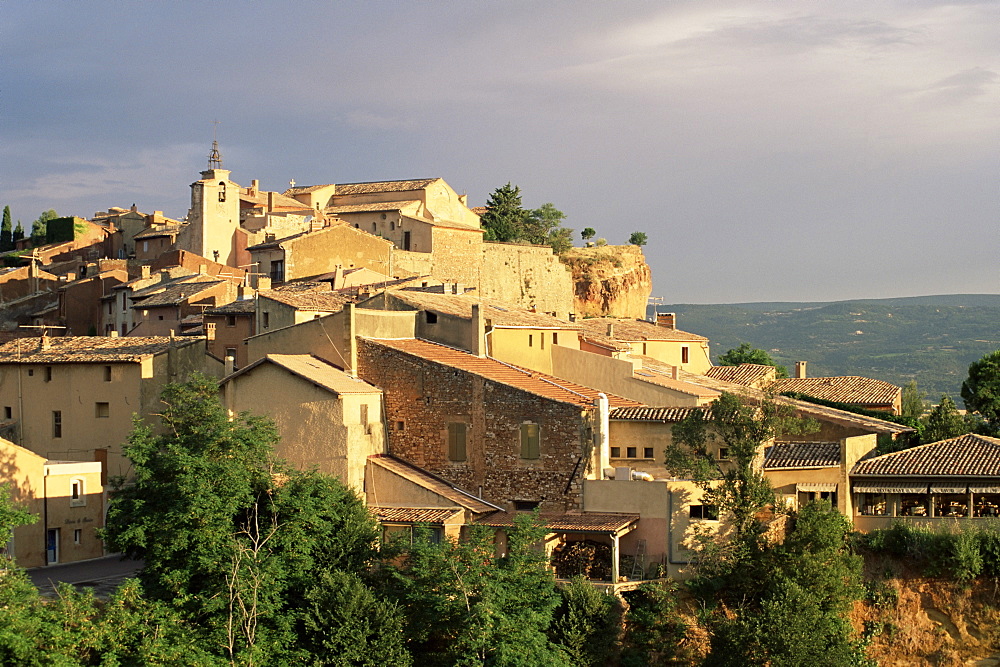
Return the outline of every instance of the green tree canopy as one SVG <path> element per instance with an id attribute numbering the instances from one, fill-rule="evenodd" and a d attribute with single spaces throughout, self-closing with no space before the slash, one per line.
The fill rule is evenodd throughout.
<path id="1" fill-rule="evenodd" d="M 991 428 L 995 431 L 1000 427 L 1000 349 L 984 356 L 969 366 L 968 377 L 963 383 L 961 389 L 961 396 L 968 410 L 980 413 L 989 423 Z"/>
<path id="2" fill-rule="evenodd" d="M 585 241 L 592 239 L 596 235 L 596 231 L 590 227 L 585 227 L 581 233 L 581 238 Z"/>
<path id="3" fill-rule="evenodd" d="M 495 190 L 490 196 L 486 205 L 487 210 L 482 216 L 481 221 L 488 240 L 506 242 L 515 241 L 523 238 L 525 220 L 528 212 L 523 209 L 520 188 L 509 183 Z"/>
<path id="4" fill-rule="evenodd" d="M 919 390 L 916 379 L 912 379 L 902 388 L 901 405 L 901 415 L 913 419 L 919 419 L 923 415 L 924 409 L 924 401 L 925 395 Z"/>
<path id="5" fill-rule="evenodd" d="M 629 238 L 629 244 L 639 246 L 643 246 L 647 244 L 648 240 L 647 234 L 643 232 L 636 231 L 631 234 Z"/>
<path id="6" fill-rule="evenodd" d="M 24 238 L 24 230 L 22 224 L 19 219 L 13 232 L 12 236 L 12 240 L 16 245 L 16 242 Z"/>
<path id="7" fill-rule="evenodd" d="M 953 400 L 948 396 L 943 394 L 939 404 L 933 408 L 923 421 L 924 426 L 922 436 L 922 440 L 926 443 L 936 442 L 957 437 L 973 430 L 965 418 L 959 413 Z"/>
<path id="8" fill-rule="evenodd" d="M 265 419 L 243 413 L 231 421 L 219 401 L 217 383 L 200 376 L 188 383 L 167 385 L 163 393 L 162 432 L 137 422 L 124 451 L 134 464 L 134 480 L 117 482 L 110 502 L 104 535 L 109 547 L 146 562 L 140 577 L 148 594 L 155 600 L 169 601 L 186 618 L 204 628 L 213 646 L 222 647 L 225 658 L 264 664 L 298 661 L 307 650 L 294 632 L 295 620 L 303 615 L 313 590 L 326 572 L 362 572 L 374 560 L 377 534 L 374 521 L 358 497 L 336 480 L 313 471 L 296 471 L 274 457 L 275 426 Z"/>
<path id="9" fill-rule="evenodd" d="M 788 377 L 787 368 L 777 364 L 766 351 L 753 347 L 749 342 L 743 342 L 736 348 L 731 349 L 719 357 L 718 361 L 718 365 L 723 366 L 736 366 L 742 364 L 752 364 L 773 366 L 776 370 L 776 377 L 781 378 Z"/>
<path id="10" fill-rule="evenodd" d="M 2 223 L 0 223 L 0 252 L 6 252 L 14 248 L 12 234 L 13 234 L 11 216 L 9 206 L 4 206 L 3 212 Z"/>
<path id="11" fill-rule="evenodd" d="M 47 228 L 48 221 L 58 218 L 59 216 L 55 210 L 50 209 L 41 213 L 40 215 L 32 224 L 31 238 L 33 246 L 40 246 L 46 244 Z"/>

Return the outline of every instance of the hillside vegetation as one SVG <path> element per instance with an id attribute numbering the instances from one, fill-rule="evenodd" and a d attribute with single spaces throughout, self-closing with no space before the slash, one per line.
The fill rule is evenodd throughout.
<path id="1" fill-rule="evenodd" d="M 768 351 L 776 362 L 791 369 L 796 361 L 807 360 L 809 376 L 842 375 L 863 375 L 902 385 L 913 378 L 933 402 L 943 393 L 952 396 L 960 406 L 959 389 L 967 374 L 969 364 L 1000 347 L 1000 295 L 943 295 L 938 296 L 817 303 L 757 303 L 710 305 L 679 304 L 658 306 L 660 312 L 677 312 L 679 328 L 710 337 L 713 360 L 744 341 Z"/>

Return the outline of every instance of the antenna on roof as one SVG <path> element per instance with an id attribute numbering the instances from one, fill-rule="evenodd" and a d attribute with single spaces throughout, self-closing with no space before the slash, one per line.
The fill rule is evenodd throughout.
<path id="1" fill-rule="evenodd" d="M 220 122 L 214 119 L 213 140 L 212 149 L 208 157 L 208 170 L 218 169 L 222 169 L 222 159 L 218 148 L 217 135 L 217 129 Z"/>

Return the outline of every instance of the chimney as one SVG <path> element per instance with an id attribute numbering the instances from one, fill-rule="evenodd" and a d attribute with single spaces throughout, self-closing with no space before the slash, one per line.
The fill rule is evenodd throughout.
<path id="1" fill-rule="evenodd" d="M 40 350 L 48 350 L 50 346 L 50 342 L 49 338 L 47 334 L 43 333 L 40 339 Z"/>
<path id="2" fill-rule="evenodd" d="M 614 337 L 614 323 L 610 321 L 607 325 L 607 336 L 610 337 Z"/>
<path id="3" fill-rule="evenodd" d="M 141 278 L 146 279 L 150 278 L 151 272 L 151 267 L 148 265 L 143 265 L 140 267 L 141 273 Z"/>
<path id="4" fill-rule="evenodd" d="M 460 282 L 456 282 L 454 286 L 454 293 L 459 295 L 464 294 L 465 290 L 465 286 L 461 283 Z"/>
<path id="5" fill-rule="evenodd" d="M 256 288 L 258 291 L 271 289 L 271 280 L 269 276 L 261 275 L 256 276 L 257 280 L 257 284 Z"/>
<path id="6" fill-rule="evenodd" d="M 109 331 L 109 337 L 113 338 L 117 338 L 120 337 L 119 331 L 114 329 Z"/>
<path id="7" fill-rule="evenodd" d="M 676 313 L 656 313 L 656 324 L 657 326 L 673 330 L 676 329 Z"/>
<path id="8" fill-rule="evenodd" d="M 171 279 L 171 275 L 169 269 L 162 269 L 159 273 L 159 282 L 166 282 Z"/>
<path id="9" fill-rule="evenodd" d="M 267 211 L 272 212 L 274 208 L 274 191 L 268 191 L 267 195 Z"/>
<path id="10" fill-rule="evenodd" d="M 794 378 L 799 379 L 803 379 L 807 377 L 806 369 L 807 367 L 807 361 L 799 361 L 795 363 Z"/>
<path id="11" fill-rule="evenodd" d="M 256 195 L 259 189 L 259 179 L 252 179 L 250 189 L 250 195 Z"/>
<path id="12" fill-rule="evenodd" d="M 679 380 L 679 370 L 680 370 L 678 366 L 673 366 L 671 372 L 671 378 L 674 380 Z"/>
<path id="13" fill-rule="evenodd" d="M 137 205 L 134 203 L 133 203 L 130 210 L 134 213 L 135 212 L 137 212 Z"/>
<path id="14" fill-rule="evenodd" d="M 225 360 L 225 376 L 229 376 L 234 372 L 235 368 L 235 360 L 233 356 L 226 355 Z"/>
<path id="15" fill-rule="evenodd" d="M 206 339 L 208 341 L 214 341 L 216 337 L 216 322 L 206 322 L 204 324 Z"/>
<path id="16" fill-rule="evenodd" d="M 568 315 L 568 319 L 570 323 L 575 323 L 577 319 L 577 314 L 574 312 L 570 312 Z"/>

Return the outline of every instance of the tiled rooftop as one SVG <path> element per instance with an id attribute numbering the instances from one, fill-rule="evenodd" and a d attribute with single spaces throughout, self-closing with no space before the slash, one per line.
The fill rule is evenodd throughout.
<path id="1" fill-rule="evenodd" d="M 325 212 L 332 214 L 355 213 L 362 212 L 398 211 L 404 208 L 420 203 L 420 200 L 404 200 L 402 201 L 365 203 L 355 204 L 337 205 L 326 207 Z"/>
<path id="2" fill-rule="evenodd" d="M 208 309 L 203 313 L 206 315 L 228 315 L 232 314 L 241 315 L 254 314 L 256 311 L 256 301 L 252 298 L 244 298 L 235 300 L 227 304 Z"/>
<path id="3" fill-rule="evenodd" d="M 741 364 L 734 366 L 714 366 L 705 373 L 708 377 L 747 386 L 755 386 L 762 382 L 774 380 L 776 371 L 773 366 L 753 364 Z"/>
<path id="4" fill-rule="evenodd" d="M 591 408 L 600 391 L 541 373 L 524 369 L 489 358 L 476 356 L 466 352 L 420 339 L 365 339 L 370 343 L 395 350 L 435 363 L 465 371 L 498 383 L 513 387 L 552 400 Z M 641 403 L 606 393 L 611 407 L 639 406 Z"/>
<path id="5" fill-rule="evenodd" d="M 453 502 L 458 506 L 477 514 L 481 514 L 496 511 L 498 507 L 463 490 L 435 475 L 405 461 L 389 455 L 373 455 L 368 457 L 369 464 L 381 467 L 417 485 Z"/>
<path id="6" fill-rule="evenodd" d="M 381 523 L 414 523 L 441 524 L 462 510 L 455 508 L 423 508 L 389 507 L 373 506 L 369 508 Z"/>
<path id="7" fill-rule="evenodd" d="M 633 371 L 633 379 L 646 382 L 667 388 L 677 392 L 708 400 L 713 400 L 721 395 L 720 391 L 682 379 L 673 377 L 673 367 L 662 363 L 657 363 L 654 359 L 641 355 L 634 355 L 643 361 L 643 367 Z"/>
<path id="8" fill-rule="evenodd" d="M 338 292 L 292 289 L 261 290 L 258 294 L 260 298 L 266 298 L 295 308 L 299 310 L 313 310 L 333 313 L 343 310 L 344 306 L 352 300 Z M 329 285 L 325 285 L 328 291 Z"/>
<path id="9" fill-rule="evenodd" d="M 497 301 L 488 300 L 469 294 L 442 294 L 424 291 L 416 288 L 391 291 L 392 296 L 414 308 L 422 310 L 430 310 L 467 319 L 472 317 L 472 305 L 480 304 L 484 319 L 492 321 L 494 326 L 527 327 L 554 329 L 579 329 L 577 325 L 543 313 L 534 313 L 522 307 Z"/>
<path id="10" fill-rule="evenodd" d="M 763 464 L 764 470 L 829 467 L 835 467 L 840 465 L 840 444 L 836 442 L 786 442 L 776 444 L 768 448 Z"/>
<path id="11" fill-rule="evenodd" d="M 859 405 L 871 405 L 892 404 L 900 394 L 901 388 L 884 381 L 856 376 L 840 376 L 821 378 L 789 378 L 777 380 L 768 388 L 775 393 L 796 392 L 824 400 Z"/>
<path id="12" fill-rule="evenodd" d="M 640 514 L 612 513 L 585 513 L 540 514 L 539 518 L 542 525 L 551 532 L 589 532 L 614 533 L 623 531 L 639 521 Z M 517 513 L 505 512 L 498 512 L 476 521 L 477 524 L 493 527 L 512 527 Z"/>
<path id="13" fill-rule="evenodd" d="M 622 407 L 611 410 L 609 416 L 611 420 L 636 421 L 680 422 L 696 411 L 701 411 L 705 408 L 697 407 Z"/>
<path id="14" fill-rule="evenodd" d="M 972 434 L 968 434 L 956 438 L 920 446 L 864 460 L 856 464 L 851 472 L 851 476 L 983 476 L 1000 477 L 1000 439 Z"/>
<path id="15" fill-rule="evenodd" d="M 280 354 L 268 354 L 263 358 L 241 369 L 230 376 L 225 381 L 247 373 L 264 363 L 272 363 L 309 382 L 338 395 L 347 394 L 375 394 L 382 393 L 380 389 L 358 378 L 353 378 L 343 371 L 330 364 L 311 355 L 305 354 L 290 355 Z"/>
<path id="16" fill-rule="evenodd" d="M 178 224 L 176 225 L 160 225 L 152 226 L 141 232 L 135 235 L 134 239 L 139 240 L 167 236 L 174 236 L 186 225 Z"/>
<path id="17" fill-rule="evenodd" d="M 275 192 L 272 199 L 270 200 L 275 209 L 298 210 L 304 210 L 311 211 L 311 208 L 301 202 L 286 195 Z M 269 202 L 269 195 L 267 191 L 258 191 L 256 195 L 250 195 L 241 191 L 240 200 L 261 206 L 266 206 Z"/>
<path id="18" fill-rule="evenodd" d="M 0 363 L 20 363 L 25 364 L 60 363 L 138 362 L 149 356 L 166 352 L 172 343 L 178 347 L 195 344 L 205 344 L 199 339 L 171 339 L 167 337 L 116 337 L 78 336 L 76 337 L 53 337 L 47 339 L 47 347 L 43 349 L 42 338 L 18 339 L 0 345 Z"/>
<path id="19" fill-rule="evenodd" d="M 136 307 L 141 309 L 176 305 L 224 282 L 225 281 L 192 281 L 171 285 L 161 291 L 144 295 L 137 293 L 132 295 L 132 300 Z"/>
<path id="20" fill-rule="evenodd" d="M 428 179 L 406 180 L 336 184 L 335 195 L 348 195 L 413 191 L 423 189 L 438 179 L 433 177 Z"/>
<path id="21" fill-rule="evenodd" d="M 287 189 L 283 194 L 287 196 L 292 196 L 296 194 L 304 194 L 309 193 L 329 187 L 334 184 L 320 184 L 322 185 L 302 186 L 298 186 Z"/>
<path id="22" fill-rule="evenodd" d="M 678 330 L 660 326 L 648 321 L 635 319 L 607 318 L 586 318 L 578 321 L 583 331 L 585 336 L 597 338 L 612 338 L 621 341 L 670 341 L 693 342 L 708 342 L 706 337 Z M 609 336 L 609 326 L 614 330 Z"/>

